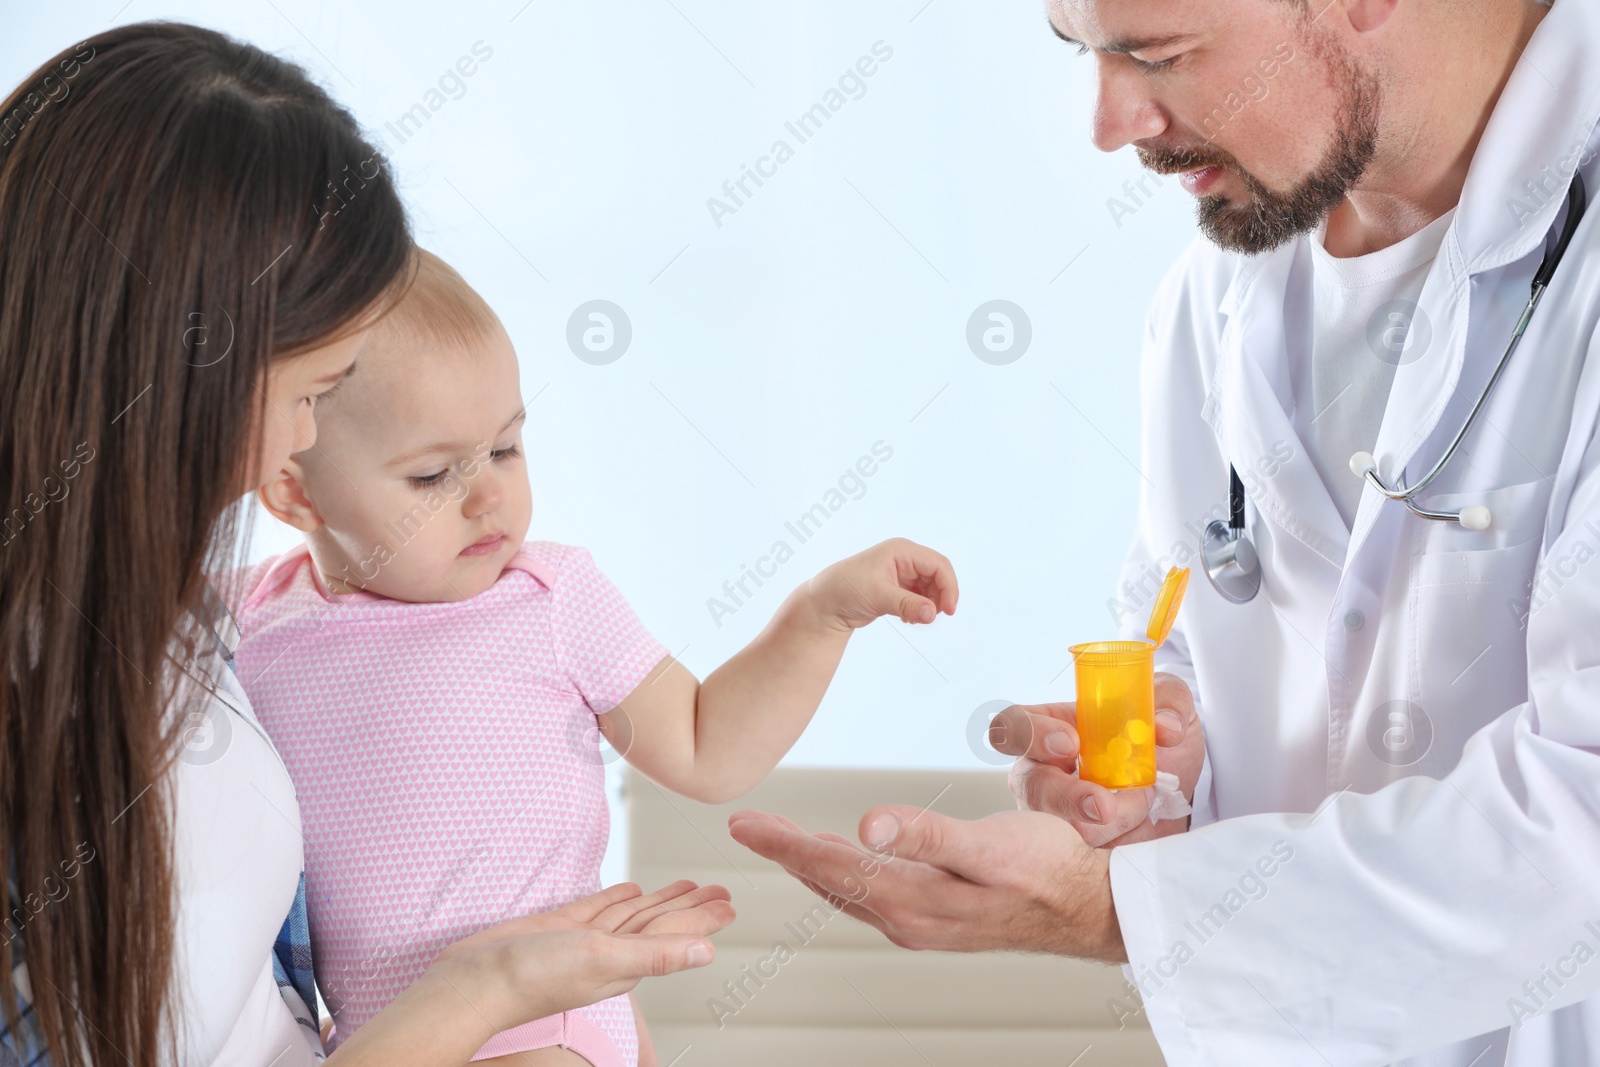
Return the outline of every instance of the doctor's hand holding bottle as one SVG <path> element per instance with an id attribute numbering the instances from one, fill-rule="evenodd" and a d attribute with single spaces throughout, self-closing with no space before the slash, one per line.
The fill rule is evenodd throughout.
<path id="1" fill-rule="evenodd" d="M 1010 778 L 1012 792 L 1022 808 L 1056 815 L 1069 821 L 1089 845 L 1111 847 L 1187 831 L 1188 817 L 1151 822 L 1149 817 L 1153 788 L 1112 790 L 1080 779 L 1076 771 L 1080 745 L 1073 701 L 1034 705 L 1015 705 L 999 713 L 990 724 L 989 742 L 997 751 L 1021 757 L 1013 766 Z M 1155 675 L 1155 732 L 1157 769 L 1176 775 L 1184 798 L 1192 804 L 1205 753 L 1203 730 L 1188 686 L 1174 675 Z"/>

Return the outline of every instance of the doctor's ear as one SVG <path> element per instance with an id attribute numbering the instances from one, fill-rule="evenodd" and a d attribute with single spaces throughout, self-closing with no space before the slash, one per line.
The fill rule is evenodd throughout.
<path id="1" fill-rule="evenodd" d="M 325 525 L 305 488 L 303 467 L 292 458 L 273 478 L 257 490 L 258 498 L 269 513 L 279 520 L 303 532 L 311 532 Z"/>

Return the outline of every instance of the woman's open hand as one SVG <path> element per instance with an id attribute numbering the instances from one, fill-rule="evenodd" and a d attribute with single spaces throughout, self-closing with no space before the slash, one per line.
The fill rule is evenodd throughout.
<path id="1" fill-rule="evenodd" d="M 631 882 L 617 885 L 549 912 L 515 918 L 460 940 L 443 951 L 420 979 L 343 1044 L 329 1064 L 462 1063 L 494 1033 L 628 992 L 644 977 L 663 975 L 708 964 L 715 956 L 707 937 L 730 924 L 735 916 L 727 889 L 681 881 L 648 895 Z"/>
<path id="2" fill-rule="evenodd" d="M 651 894 L 644 894 L 638 885 L 624 882 L 550 911 L 509 920 L 454 943 L 437 957 L 442 961 L 458 954 L 474 952 L 488 945 L 513 941 L 528 934 L 549 931 L 587 930 L 607 934 L 679 934 L 708 935 L 724 928 L 735 918 L 728 891 L 720 885 L 701 887 L 689 880 L 681 880 Z"/>
<path id="3" fill-rule="evenodd" d="M 701 887 L 686 879 L 647 895 L 635 884 L 625 882 L 551 911 L 510 920 L 458 941 L 440 954 L 430 971 L 479 970 L 487 963 L 501 971 L 506 980 L 507 1009 L 517 1016 L 508 1026 L 593 1003 L 631 990 L 642 977 L 657 976 L 710 963 L 715 951 L 704 937 L 725 927 L 735 918 L 728 891 L 719 885 Z"/>

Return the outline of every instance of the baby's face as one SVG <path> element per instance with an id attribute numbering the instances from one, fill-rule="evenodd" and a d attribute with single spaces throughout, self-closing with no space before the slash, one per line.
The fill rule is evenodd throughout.
<path id="1" fill-rule="evenodd" d="M 531 495 L 520 441 L 524 414 L 516 355 L 504 331 L 463 350 L 364 351 L 357 358 L 355 372 L 318 411 L 319 447 L 296 456 L 303 469 L 306 494 L 325 525 L 311 533 L 312 552 L 322 574 L 336 593 L 362 589 L 395 599 L 416 602 L 456 601 L 489 589 L 524 540 L 531 519 Z"/>

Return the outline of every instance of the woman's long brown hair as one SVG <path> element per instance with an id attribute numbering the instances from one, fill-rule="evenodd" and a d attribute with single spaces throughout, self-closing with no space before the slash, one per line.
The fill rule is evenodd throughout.
<path id="1" fill-rule="evenodd" d="M 207 29 L 148 22 L 114 29 L 64 51 L 33 74 L 0 106 L 0 670 L 0 856 L 15 890 L 0 942 L 0 997 L 14 1026 L 13 951 L 23 945 L 37 1018 L 58 1067 L 159 1062 L 175 1052 L 174 979 L 175 879 L 170 781 L 184 720 L 170 655 L 201 640 L 196 621 L 207 571 L 233 560 L 255 429 L 264 412 L 263 373 L 269 362 L 335 336 L 390 294 L 404 276 L 411 244 L 403 209 L 381 155 L 363 139 L 351 117 L 293 65 Z"/>

